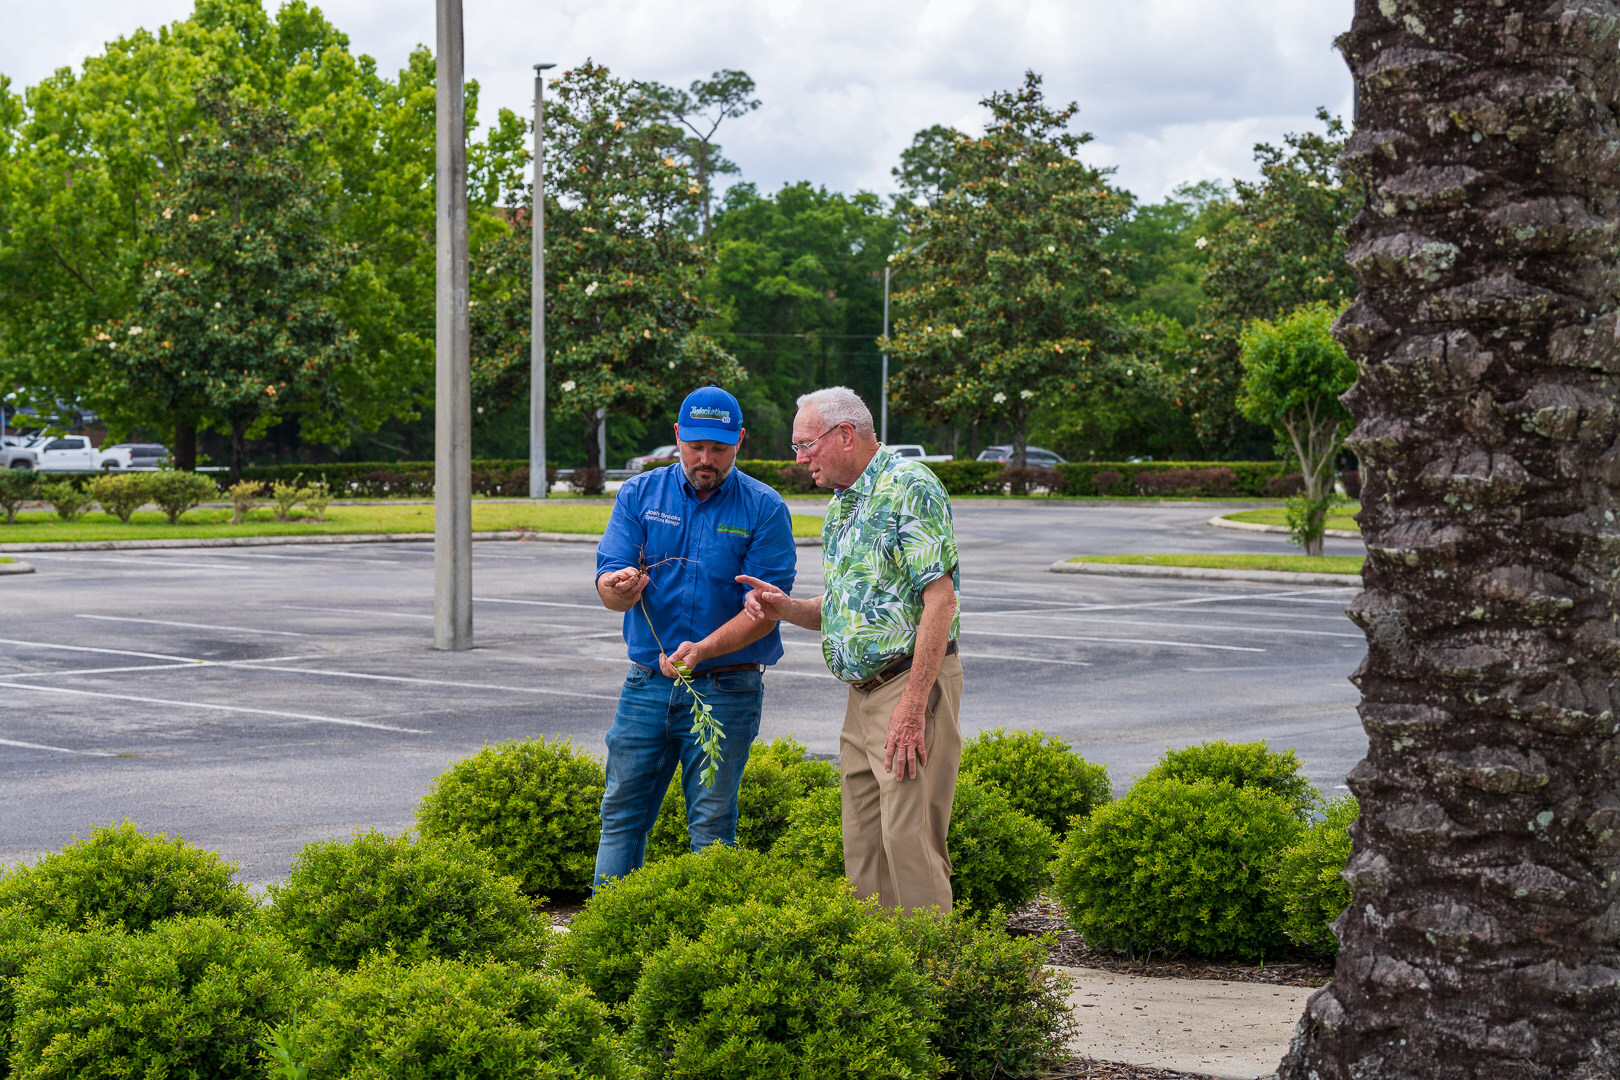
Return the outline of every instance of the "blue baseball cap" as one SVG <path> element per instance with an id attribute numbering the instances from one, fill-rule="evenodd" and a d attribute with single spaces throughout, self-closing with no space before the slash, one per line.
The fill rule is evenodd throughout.
<path id="1" fill-rule="evenodd" d="M 685 442 L 711 441 L 735 446 L 741 439 L 742 415 L 739 403 L 733 395 L 716 385 L 709 385 L 695 390 L 685 398 L 678 413 L 677 438 Z"/>

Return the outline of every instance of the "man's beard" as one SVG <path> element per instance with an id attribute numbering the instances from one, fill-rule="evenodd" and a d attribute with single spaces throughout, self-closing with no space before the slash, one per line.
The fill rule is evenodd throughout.
<path id="1" fill-rule="evenodd" d="M 710 466 L 704 468 L 714 470 L 700 473 L 696 467 L 690 466 L 683 460 L 681 464 L 684 473 L 689 483 L 695 491 L 711 491 L 717 489 L 727 478 L 733 466 L 729 465 L 724 467 Z"/>

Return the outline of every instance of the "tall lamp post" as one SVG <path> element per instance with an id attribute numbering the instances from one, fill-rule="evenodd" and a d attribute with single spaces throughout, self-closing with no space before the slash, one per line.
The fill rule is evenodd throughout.
<path id="1" fill-rule="evenodd" d="M 530 417 L 529 491 L 530 498 L 543 498 L 549 495 L 546 437 L 544 242 L 544 173 L 543 134 L 544 114 L 543 95 L 544 71 L 557 66 L 553 63 L 534 64 L 535 78 L 534 160 L 533 201 L 531 215 L 532 235 L 531 296 Z"/>
<path id="2" fill-rule="evenodd" d="M 889 338 L 890 284 L 891 279 L 892 261 L 896 256 L 892 254 L 887 259 L 884 271 L 883 329 L 882 337 L 885 344 L 882 353 L 882 384 L 880 414 L 880 441 L 887 444 L 888 407 L 889 357 L 887 345 Z M 926 241 L 899 254 L 915 253 L 928 246 L 931 240 Z"/>
<path id="3" fill-rule="evenodd" d="M 436 115 L 436 299 L 435 316 L 436 362 L 434 584 L 434 647 L 458 652 L 472 647 L 471 501 L 470 496 L 471 425 L 468 236 L 462 0 L 437 0 Z"/>

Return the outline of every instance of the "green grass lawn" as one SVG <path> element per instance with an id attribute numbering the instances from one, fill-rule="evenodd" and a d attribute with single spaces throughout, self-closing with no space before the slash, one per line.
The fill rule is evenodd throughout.
<path id="1" fill-rule="evenodd" d="M 1286 509 L 1278 507 L 1236 512 L 1224 515 L 1227 519 L 1240 522 L 1286 526 Z M 1349 516 L 1360 512 L 1360 503 L 1348 503 L 1335 508 L 1328 518 L 1326 527 L 1330 529 L 1359 532 L 1359 525 Z"/>
<path id="2" fill-rule="evenodd" d="M 371 533 L 432 533 L 435 512 L 432 504 L 347 506 L 334 504 L 327 509 L 326 521 L 320 523 L 300 509 L 289 522 L 276 522 L 272 510 L 254 510 L 243 525 L 231 525 L 229 509 L 199 508 L 185 514 L 178 525 L 170 526 L 160 511 L 138 511 L 127 526 L 99 509 L 74 522 L 63 521 L 51 510 L 22 512 L 12 526 L 0 525 L 0 543 L 31 542 L 315 535 Z M 535 505 L 508 503 L 472 504 L 473 529 L 477 531 L 528 530 L 553 533 L 598 534 L 604 531 L 611 512 L 611 505 Z M 815 537 L 821 534 L 822 518 L 809 515 L 791 515 L 795 537 Z"/>
<path id="3" fill-rule="evenodd" d="M 1097 555 L 1072 557 L 1068 562 L 1163 566 L 1198 568 L 1304 572 L 1313 573 L 1359 574 L 1364 560 L 1358 556 L 1312 556 L 1282 554 L 1150 554 L 1146 555 Z"/>

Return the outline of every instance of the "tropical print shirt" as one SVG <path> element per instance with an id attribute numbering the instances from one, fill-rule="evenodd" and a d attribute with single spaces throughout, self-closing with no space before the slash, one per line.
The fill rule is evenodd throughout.
<path id="1" fill-rule="evenodd" d="M 830 671 L 842 680 L 856 683 L 877 673 L 895 659 L 912 654 L 923 605 L 923 588 L 948 573 L 959 590 L 958 552 L 948 495 L 931 469 L 922 463 L 900 459 L 882 446 L 853 485 L 834 496 L 826 516 L 822 536 L 825 585 L 822 607 L 823 652 Z M 959 636 L 959 616 L 953 616 L 950 639 Z"/>

